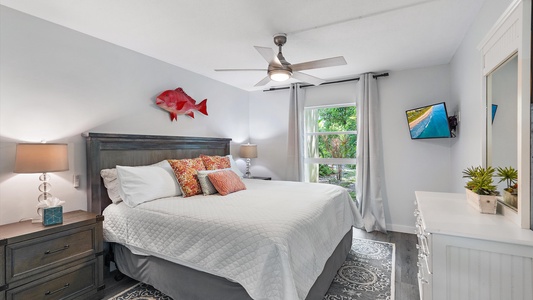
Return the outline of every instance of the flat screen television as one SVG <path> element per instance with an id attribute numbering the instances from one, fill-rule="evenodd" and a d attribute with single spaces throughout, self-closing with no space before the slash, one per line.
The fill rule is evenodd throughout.
<path id="1" fill-rule="evenodd" d="M 408 110 L 407 109 L 406 113 L 411 139 L 421 139 L 444 138 L 451 138 L 451 133 L 448 118 L 446 106 L 444 102 L 442 102 Z"/>
<path id="2" fill-rule="evenodd" d="M 497 111 L 498 105 L 494 104 L 492 104 L 492 124 L 494 121 L 494 119 Z"/>

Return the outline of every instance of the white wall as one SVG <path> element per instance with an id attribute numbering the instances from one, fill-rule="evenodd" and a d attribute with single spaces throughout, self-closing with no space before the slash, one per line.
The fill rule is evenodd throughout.
<path id="1" fill-rule="evenodd" d="M 258 158 L 252 160 L 251 174 L 259 176 L 270 176 L 275 180 L 287 180 L 287 171 L 288 136 L 289 106 L 289 89 L 281 90 L 265 92 L 259 91 L 250 93 L 249 105 L 250 127 L 250 142 L 254 143 L 258 145 Z"/>
<path id="2" fill-rule="evenodd" d="M 132 133 L 144 134 L 224 137 L 233 138 L 232 154 L 238 155 L 238 148 L 233 144 L 239 144 L 248 139 L 249 132 L 248 115 L 248 93 L 202 76 L 120 47 L 10 9 L 0 5 L 0 220 L 0 224 L 15 222 L 22 218 L 34 217 L 36 201 L 38 194 L 38 174 L 12 174 L 16 142 L 59 141 L 69 143 L 70 171 L 51 174 L 52 194 L 66 201 L 64 210 L 86 209 L 85 142 L 81 136 L 81 132 Z M 209 117 L 196 113 L 196 119 L 178 115 L 178 122 L 170 122 L 169 114 L 155 105 L 155 98 L 161 91 L 182 87 L 190 96 L 198 101 L 207 98 Z M 81 186 L 76 190 L 72 185 L 72 177 L 75 173 L 81 175 Z"/>
<path id="3" fill-rule="evenodd" d="M 461 171 L 468 167 L 480 165 L 484 163 L 482 159 L 483 155 L 482 148 L 485 106 L 482 94 L 482 88 L 483 82 L 481 53 L 477 48 L 483 39 L 498 19 L 513 0 L 486 0 L 478 15 L 463 40 L 450 63 L 451 71 L 451 99 L 460 112 L 460 120 L 457 140 L 452 146 L 452 168 L 451 175 L 453 192 L 464 192 L 464 182 Z"/>
<path id="4" fill-rule="evenodd" d="M 395 72 L 390 72 L 390 77 L 378 78 L 378 90 L 380 101 L 384 165 L 384 190 L 383 194 L 387 226 L 389 230 L 413 233 L 415 221 L 413 214 L 415 197 L 414 192 L 418 190 L 445 192 L 450 192 L 450 169 L 451 159 L 450 148 L 456 139 L 435 139 L 411 140 L 408 127 L 405 111 L 414 108 L 443 101 L 448 105 L 450 100 L 450 81 L 448 64 L 433 67 Z M 448 107 L 448 115 L 453 115 L 453 111 Z"/>

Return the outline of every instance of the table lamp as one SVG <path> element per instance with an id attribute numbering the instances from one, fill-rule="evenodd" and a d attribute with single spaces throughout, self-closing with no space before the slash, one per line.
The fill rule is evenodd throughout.
<path id="1" fill-rule="evenodd" d="M 240 157 L 245 158 L 246 158 L 246 172 L 244 176 L 246 178 L 251 178 L 250 167 L 251 163 L 250 165 L 251 158 L 257 158 L 257 145 L 255 144 L 245 144 L 240 146 Z"/>
<path id="2" fill-rule="evenodd" d="M 19 143 L 16 148 L 16 155 L 14 173 L 42 173 L 38 179 L 42 182 L 38 188 L 41 193 L 38 198 L 38 202 L 46 200 L 52 197 L 52 196 L 49 192 L 51 188 L 48 172 L 69 171 L 68 156 L 68 144 L 38 143 Z"/>

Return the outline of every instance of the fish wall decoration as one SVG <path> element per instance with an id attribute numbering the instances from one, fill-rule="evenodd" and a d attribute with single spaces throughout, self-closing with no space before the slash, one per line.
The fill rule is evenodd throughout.
<path id="1" fill-rule="evenodd" d="M 207 108 L 207 99 L 205 99 L 198 104 L 195 103 L 197 102 L 184 92 L 182 88 L 177 88 L 174 90 L 167 90 L 161 93 L 156 99 L 156 105 L 170 113 L 171 121 L 177 120 L 177 114 L 184 114 L 190 116 L 188 117 L 194 118 L 194 110 L 195 110 L 207 116 L 208 115 Z"/>

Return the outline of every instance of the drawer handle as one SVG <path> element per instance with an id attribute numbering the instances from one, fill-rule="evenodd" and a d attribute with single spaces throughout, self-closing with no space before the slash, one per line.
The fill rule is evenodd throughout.
<path id="1" fill-rule="evenodd" d="M 68 244 L 63 247 L 63 248 L 55 250 L 48 250 L 43 253 L 45 254 L 51 254 L 55 253 L 69 249 L 70 245 L 69 246 Z"/>
<path id="2" fill-rule="evenodd" d="M 68 283 L 63 286 L 63 287 L 53 291 L 46 291 L 45 294 L 46 296 L 54 294 L 63 290 L 67 289 L 70 285 L 69 283 Z"/>

